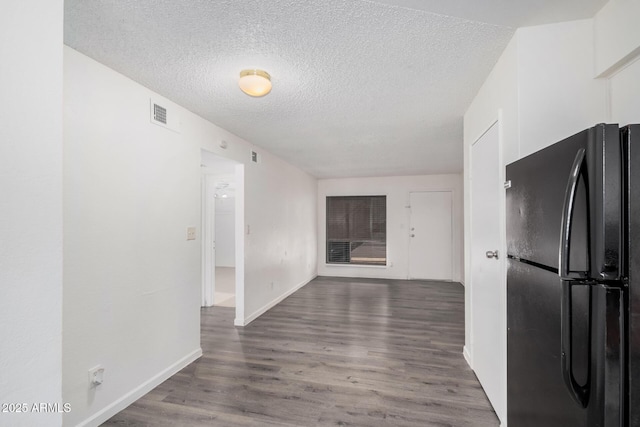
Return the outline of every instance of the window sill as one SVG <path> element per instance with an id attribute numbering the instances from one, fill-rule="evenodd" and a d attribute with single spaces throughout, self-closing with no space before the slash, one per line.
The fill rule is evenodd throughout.
<path id="1" fill-rule="evenodd" d="M 343 268 L 347 267 L 347 268 L 351 267 L 360 268 L 368 268 L 381 269 L 385 269 L 389 266 L 387 265 L 375 265 L 353 264 L 348 264 L 328 263 L 324 263 L 325 267 L 329 267 L 330 268 L 334 267 Z"/>

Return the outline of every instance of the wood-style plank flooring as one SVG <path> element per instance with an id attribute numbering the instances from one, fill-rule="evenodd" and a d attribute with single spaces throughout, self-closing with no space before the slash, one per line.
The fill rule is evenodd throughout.
<path id="1" fill-rule="evenodd" d="M 246 327 L 233 327 L 234 309 L 221 307 L 202 309 L 202 340 L 203 356 L 104 424 L 108 426 L 417 426 L 452 426 L 497 427 L 499 423 L 480 385 L 462 355 L 464 336 L 464 291 L 460 284 L 441 282 L 330 278 L 322 277 L 316 279 Z"/>

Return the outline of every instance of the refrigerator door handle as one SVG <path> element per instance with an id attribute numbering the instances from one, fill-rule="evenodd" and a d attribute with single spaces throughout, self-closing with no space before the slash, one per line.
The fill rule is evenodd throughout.
<path id="1" fill-rule="evenodd" d="M 559 254 L 559 275 L 562 280 L 580 279 L 585 277 L 584 273 L 574 272 L 570 272 L 569 268 L 570 248 L 571 224 L 574 208 L 578 182 L 582 168 L 585 162 L 585 154 L 586 152 L 584 148 L 580 148 L 576 154 L 569 179 L 567 183 L 562 213 L 562 217 L 561 232 Z"/>
<path id="2" fill-rule="evenodd" d="M 573 334 L 572 327 L 572 286 L 577 284 L 582 285 L 587 285 L 583 283 L 563 280 L 562 285 L 561 312 L 561 361 L 563 377 L 565 383 L 573 399 L 584 408 L 586 408 L 589 400 L 590 390 L 590 378 L 588 378 L 585 385 L 579 385 L 574 376 L 573 369 L 572 346 L 572 338 Z M 591 362 L 589 355 L 589 366 Z"/>

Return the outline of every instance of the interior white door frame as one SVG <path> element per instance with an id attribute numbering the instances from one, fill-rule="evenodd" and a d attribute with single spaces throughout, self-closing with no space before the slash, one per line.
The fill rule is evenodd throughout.
<path id="1" fill-rule="evenodd" d="M 202 196 L 202 224 L 201 228 L 202 232 L 202 299 L 201 304 L 204 308 L 212 306 L 214 302 L 215 286 L 215 218 L 215 176 L 213 172 L 209 172 L 203 171 L 201 180 Z"/>
<path id="2" fill-rule="evenodd" d="M 503 382 L 502 386 L 506 396 L 506 389 L 507 385 L 506 370 L 507 359 L 506 355 L 507 343 L 506 271 L 506 193 L 502 190 L 499 194 L 499 204 L 497 211 L 500 229 L 499 244 L 498 250 L 501 255 L 498 261 L 500 265 L 500 296 L 499 300 L 501 333 L 501 345 L 504 357 L 503 376 Z M 473 145 L 479 142 L 494 125 L 498 127 L 498 162 L 501 166 L 499 170 L 499 181 L 504 183 L 506 178 L 504 164 L 504 141 L 503 110 L 499 109 L 496 119 L 489 124 L 482 133 L 471 145 L 469 152 L 469 171 L 473 169 Z M 473 262 L 471 253 L 469 249 L 471 245 L 465 243 L 465 254 L 470 258 L 466 264 L 469 267 L 465 273 L 467 283 L 469 287 L 470 302 L 473 301 L 474 286 L 471 273 Z M 469 329 L 471 348 L 464 349 L 466 359 L 473 369 L 474 328 L 472 324 Z M 469 201 L 470 205 L 469 209 L 470 215 L 468 235 L 471 239 L 473 235 L 472 218 L 473 214 L 472 205 L 473 195 L 470 191 Z M 474 309 L 473 304 L 470 303 L 470 318 L 472 322 Z M 506 401 L 499 404 L 503 406 L 501 413 L 506 414 Z M 506 417 L 501 423 L 501 427 L 507 427 Z M 471 188 L 471 173 L 466 184 Z"/>
<path id="3" fill-rule="evenodd" d="M 236 188 L 235 207 L 235 297 L 236 303 L 234 325 L 239 326 L 245 326 L 244 294 L 245 262 L 245 164 L 237 164 L 235 167 L 235 184 Z"/>

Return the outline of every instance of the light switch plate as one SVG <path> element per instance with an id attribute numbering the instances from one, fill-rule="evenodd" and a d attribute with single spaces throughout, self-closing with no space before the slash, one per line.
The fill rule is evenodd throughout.
<path id="1" fill-rule="evenodd" d="M 188 227 L 187 230 L 187 240 L 195 240 L 196 238 L 196 227 Z"/>

